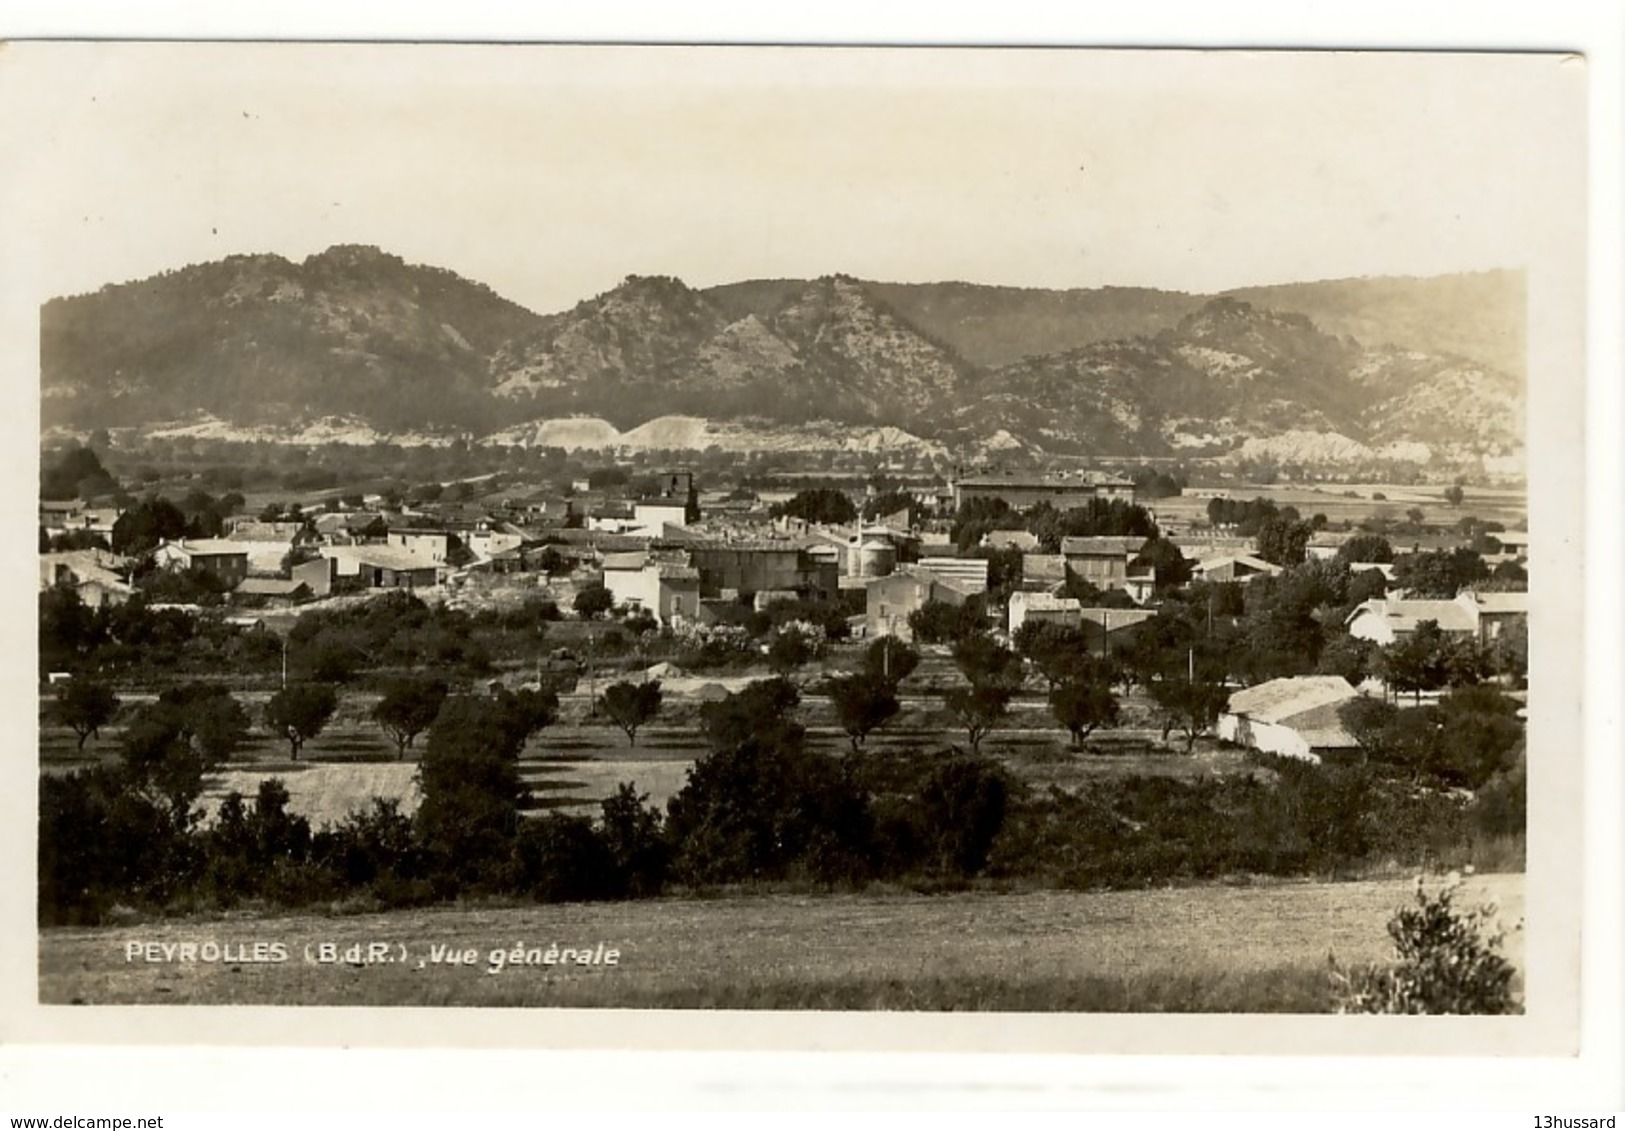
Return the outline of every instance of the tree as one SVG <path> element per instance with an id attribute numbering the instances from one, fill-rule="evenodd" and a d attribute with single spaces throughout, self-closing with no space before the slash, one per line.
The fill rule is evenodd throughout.
<path id="1" fill-rule="evenodd" d="M 1444 498 L 1451 507 L 1458 507 L 1462 505 L 1465 497 L 1465 493 L 1461 483 L 1450 485 L 1444 492 Z"/>
<path id="2" fill-rule="evenodd" d="M 1099 726 L 1116 726 L 1120 711 L 1118 700 L 1107 683 L 1086 679 L 1066 679 L 1052 688 L 1049 697 L 1050 708 L 1057 722 L 1071 733 L 1074 749 L 1081 748 L 1084 740 Z"/>
<path id="3" fill-rule="evenodd" d="M 1259 526 L 1256 539 L 1259 556 L 1265 560 L 1281 566 L 1297 565 L 1305 560 L 1308 542 L 1312 532 L 1309 524 L 1280 516 L 1275 516 L 1264 520 Z"/>
<path id="4" fill-rule="evenodd" d="M 895 685 L 886 679 L 866 672 L 834 678 L 826 682 L 826 691 L 855 753 L 860 751 L 868 735 L 900 712 L 900 703 L 895 694 Z"/>
<path id="5" fill-rule="evenodd" d="M 601 803 L 603 839 L 617 875 L 622 893 L 634 897 L 646 897 L 658 894 L 664 883 L 670 860 L 670 850 L 662 834 L 662 816 L 660 810 L 647 804 L 650 795 L 637 793 L 635 783 L 623 782 L 617 786 L 616 793 Z"/>
<path id="6" fill-rule="evenodd" d="M 1435 620 L 1424 620 L 1408 635 L 1383 648 L 1379 656 L 1379 668 L 1386 683 L 1395 693 L 1412 692 L 1419 703 L 1421 692 L 1436 690 L 1445 686 L 1449 678 L 1450 642 Z"/>
<path id="7" fill-rule="evenodd" d="M 701 722 L 713 751 L 736 749 L 754 737 L 782 744 L 800 743 L 805 731 L 790 715 L 800 701 L 800 693 L 796 686 L 782 677 L 751 682 L 738 692 L 728 694 L 721 701 L 703 704 L 700 710 Z"/>
<path id="8" fill-rule="evenodd" d="M 390 682 L 371 716 L 390 736 L 397 746 L 399 760 L 404 758 L 405 749 L 412 746 L 417 735 L 427 730 L 434 722 L 450 691 L 444 680 L 429 678 L 401 678 Z"/>
<path id="9" fill-rule="evenodd" d="M 621 681 L 610 685 L 598 699 L 597 705 L 628 737 L 629 745 L 634 746 L 637 730 L 657 716 L 662 700 L 662 693 L 658 679 L 642 682 Z"/>
<path id="10" fill-rule="evenodd" d="M 976 875 L 986 867 L 991 847 L 1004 823 L 1010 786 L 1006 775 L 998 765 L 979 758 L 956 758 L 940 766 L 921 788 L 919 802 L 928 836 L 935 842 L 936 867 L 941 874 L 966 878 Z"/>
<path id="11" fill-rule="evenodd" d="M 591 583 L 579 590 L 574 598 L 573 608 L 583 619 L 592 620 L 610 611 L 614 605 L 614 598 L 610 591 L 601 583 Z"/>
<path id="12" fill-rule="evenodd" d="M 915 639 L 923 643 L 947 643 L 984 633 L 986 629 L 981 600 L 972 598 L 957 606 L 944 602 L 928 601 L 920 608 L 909 614 L 907 623 Z"/>
<path id="13" fill-rule="evenodd" d="M 858 510 L 849 497 L 842 491 L 832 488 L 815 488 L 802 491 L 787 501 L 769 508 L 772 517 L 788 516 L 801 519 L 805 522 L 828 525 L 843 525 L 855 521 L 858 516 Z"/>
<path id="14" fill-rule="evenodd" d="M 216 684 L 193 683 L 165 690 L 160 694 L 157 706 L 175 711 L 181 733 L 207 764 L 214 765 L 229 759 L 247 738 L 251 724 L 248 713 L 226 688 Z"/>
<path id="15" fill-rule="evenodd" d="M 844 761 L 806 749 L 799 727 L 783 727 L 770 717 L 756 717 L 757 729 L 744 731 L 738 744 L 715 749 L 695 762 L 684 787 L 667 804 L 666 836 L 675 849 L 675 870 L 686 883 L 713 883 L 779 879 L 794 871 L 828 882 L 859 877 L 868 869 L 874 822 L 867 795 L 854 781 Z"/>
<path id="16" fill-rule="evenodd" d="M 1190 581 L 1194 566 L 1170 540 L 1157 536 L 1146 540 L 1137 556 L 1131 563 L 1131 572 L 1138 573 L 1148 569 L 1154 572 L 1156 588 L 1160 591 L 1184 586 Z"/>
<path id="17" fill-rule="evenodd" d="M 153 803 L 165 806 L 173 823 L 182 829 L 190 824 L 193 804 L 202 791 L 203 776 L 208 767 L 205 759 L 188 740 L 178 713 L 168 705 L 150 704 L 136 710 L 126 726 L 120 741 L 121 755 L 128 778 L 135 790 Z"/>
<path id="18" fill-rule="evenodd" d="M 423 795 L 416 819 L 419 838 L 436 866 L 437 887 L 447 895 L 466 887 L 495 887 L 512 880 L 508 867 L 520 821 L 519 807 L 527 792 L 518 771 L 518 759 L 523 742 L 502 702 L 482 696 L 448 696 L 432 726 L 416 776 Z"/>
<path id="19" fill-rule="evenodd" d="M 78 737 L 77 749 L 82 750 L 87 739 L 94 733 L 99 739 L 99 728 L 113 719 L 120 705 L 117 696 L 105 685 L 83 678 L 73 678 L 58 686 L 53 714 L 57 722 L 72 729 Z"/>
<path id="20" fill-rule="evenodd" d="M 1391 563 L 1394 559 L 1394 551 L 1388 539 L 1376 534 L 1357 534 L 1346 541 L 1337 549 L 1336 560 L 1345 564 L 1362 563 Z"/>
<path id="21" fill-rule="evenodd" d="M 949 690 L 944 695 L 944 704 L 964 729 L 973 752 L 979 752 L 980 741 L 1001 721 L 1007 712 L 1014 692 L 1007 686 L 974 684 L 970 687 Z"/>
<path id="22" fill-rule="evenodd" d="M 76 445 L 66 448 L 55 463 L 42 469 L 40 498 L 51 500 L 66 500 L 112 494 L 118 491 L 118 484 L 104 468 L 93 449 Z"/>
<path id="23" fill-rule="evenodd" d="M 1001 686 L 1013 692 L 1019 689 L 1023 681 L 1022 663 L 1017 654 L 984 634 L 963 638 L 955 644 L 952 651 L 954 662 L 966 679 L 974 686 Z"/>
<path id="24" fill-rule="evenodd" d="M 775 633 L 768 647 L 767 657 L 770 669 L 782 678 L 786 678 L 797 669 L 813 660 L 817 654 L 817 649 L 805 634 L 787 626 Z"/>
<path id="25" fill-rule="evenodd" d="M 1088 638 L 1081 627 L 1037 620 L 1028 620 L 1017 630 L 1013 642 L 1018 652 L 1033 664 L 1046 681 L 1051 690 L 1077 668 L 1080 658 L 1088 657 Z"/>
<path id="26" fill-rule="evenodd" d="M 1341 676 L 1356 687 L 1373 673 L 1376 647 L 1370 642 L 1343 634 L 1336 634 L 1328 640 L 1319 657 L 1316 669 L 1321 673 Z"/>
<path id="27" fill-rule="evenodd" d="M 271 730 L 286 737 L 289 742 L 292 759 L 298 760 L 300 751 L 305 743 L 320 733 L 331 719 L 337 708 L 337 695 L 330 685 L 315 683 L 294 683 L 274 694 L 266 705 L 264 714 L 266 726 Z"/>
<path id="28" fill-rule="evenodd" d="M 1165 711 L 1164 741 L 1170 729 L 1177 726 L 1186 737 L 1186 753 L 1191 752 L 1197 737 L 1213 728 L 1228 705 L 1230 691 L 1221 683 L 1199 679 L 1195 681 L 1175 678 L 1161 680 L 1150 685 L 1151 698 Z"/>
<path id="29" fill-rule="evenodd" d="M 920 654 L 908 644 L 891 636 L 887 635 L 879 637 L 870 643 L 863 653 L 862 668 L 864 672 L 889 684 L 894 691 L 917 668 L 920 661 Z"/>
<path id="30" fill-rule="evenodd" d="M 1395 563 L 1395 583 L 1409 591 L 1411 597 L 1433 599 L 1448 599 L 1456 597 L 1461 589 L 1483 580 L 1489 576 L 1488 568 L 1479 554 L 1465 546 L 1449 551 L 1430 551 L 1400 556 Z"/>
<path id="31" fill-rule="evenodd" d="M 521 751 L 531 737 L 556 722 L 559 711 L 558 693 L 550 689 L 523 688 L 514 692 L 503 688 L 496 691 L 495 700 L 502 721 Z"/>
<path id="32" fill-rule="evenodd" d="M 122 554 L 142 554 L 153 549 L 163 542 L 182 538 L 187 532 L 187 519 L 180 509 L 167 500 L 156 496 L 150 496 L 144 501 L 126 510 L 114 523 L 111 539 L 112 550 Z"/>

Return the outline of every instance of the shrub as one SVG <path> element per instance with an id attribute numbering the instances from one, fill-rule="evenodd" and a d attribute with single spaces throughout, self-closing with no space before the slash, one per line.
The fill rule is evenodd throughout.
<path id="1" fill-rule="evenodd" d="M 426 871 L 424 854 L 414 837 L 412 819 L 401 813 L 397 799 L 374 798 L 370 809 L 352 811 L 341 824 L 315 835 L 311 857 L 335 873 L 348 889 L 370 888 L 375 897 L 389 907 L 427 901 L 423 880 Z"/>
<path id="2" fill-rule="evenodd" d="M 1496 908 L 1488 904 L 1470 909 L 1458 909 L 1454 901 L 1461 888 L 1461 877 L 1453 872 L 1436 893 L 1429 894 L 1418 876 L 1414 907 L 1401 908 L 1388 923 L 1388 931 L 1395 944 L 1395 961 L 1387 966 L 1373 965 L 1344 972 L 1333 960 L 1334 1008 L 1338 1013 L 1413 1014 L 1507 1014 L 1521 1011 L 1521 1005 L 1512 990 L 1515 969 L 1499 954 L 1506 932 L 1494 923 Z"/>
<path id="3" fill-rule="evenodd" d="M 598 900 L 617 897 L 622 893 L 621 879 L 608 846 L 588 818 L 553 814 L 524 821 L 518 833 L 516 847 L 520 870 L 520 886 L 537 900 L 547 902 Z"/>

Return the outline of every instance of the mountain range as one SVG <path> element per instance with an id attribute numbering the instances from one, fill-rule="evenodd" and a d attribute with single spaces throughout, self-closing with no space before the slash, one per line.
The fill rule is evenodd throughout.
<path id="1" fill-rule="evenodd" d="M 1038 290 L 959 283 L 895 284 L 837 275 L 805 280 L 754 280 L 697 290 L 672 277 L 636 276 L 565 311 L 540 315 L 447 270 L 409 264 L 374 247 L 338 246 L 297 263 L 272 255 L 236 256 L 45 303 L 41 312 L 42 423 L 49 428 L 218 426 L 275 436 L 321 426 L 327 434 L 469 436 L 507 443 L 543 442 L 565 422 L 600 421 L 571 435 L 601 434 L 603 445 L 667 418 L 708 422 L 711 432 L 758 437 L 849 434 L 961 451 L 1016 445 L 1044 452 L 1117 456 L 1289 451 L 1302 462 L 1398 459 L 1455 467 L 1518 457 L 1522 447 L 1524 309 L 1522 273 L 1505 271 L 1435 277 L 1338 280 L 1202 295 L 1134 288 Z"/>

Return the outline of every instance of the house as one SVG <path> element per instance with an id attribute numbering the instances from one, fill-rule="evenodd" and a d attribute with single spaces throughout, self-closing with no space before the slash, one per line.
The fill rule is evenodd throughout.
<path id="1" fill-rule="evenodd" d="M 994 530 L 985 535 L 982 541 L 983 546 L 993 549 L 1017 549 L 1025 553 L 1036 551 L 1039 546 L 1039 539 L 1035 534 L 1025 530 Z"/>
<path id="2" fill-rule="evenodd" d="M 439 583 L 443 566 L 426 557 L 395 546 L 381 545 L 325 546 L 320 549 L 322 558 L 332 561 L 333 587 L 339 589 L 401 588 L 411 589 L 434 586 Z"/>
<path id="3" fill-rule="evenodd" d="M 369 511 L 332 512 L 319 515 L 312 521 L 318 541 L 334 544 L 355 544 L 371 540 L 382 542 L 387 535 L 387 524 L 380 514 Z"/>
<path id="4" fill-rule="evenodd" d="M 1313 533 L 1305 547 L 1306 558 L 1310 560 L 1329 561 L 1335 559 L 1343 546 L 1355 536 L 1355 532 L 1337 532 L 1322 530 Z"/>
<path id="5" fill-rule="evenodd" d="M 664 625 L 698 619 L 700 606 L 701 573 L 677 555 L 662 555 L 644 551 L 603 555 L 603 582 L 618 604 L 646 610 Z"/>
<path id="6" fill-rule="evenodd" d="M 314 538 L 300 522 L 265 522 L 244 520 L 234 524 L 229 533 L 229 540 L 243 544 L 247 550 L 249 571 L 258 574 L 273 574 L 280 571 L 284 559 L 294 548 L 314 542 Z"/>
<path id="7" fill-rule="evenodd" d="M 1259 576 L 1278 576 L 1281 572 L 1281 567 L 1250 554 L 1240 553 L 1229 553 L 1206 558 L 1197 562 L 1192 570 L 1192 579 L 1208 582 L 1245 582 Z"/>
<path id="8" fill-rule="evenodd" d="M 481 530 L 472 532 L 465 539 L 468 549 L 480 560 L 487 560 L 510 551 L 517 551 L 525 541 L 520 533 L 504 530 Z"/>
<path id="9" fill-rule="evenodd" d="M 988 560 L 983 558 L 931 557 L 922 557 L 916 564 L 941 580 L 952 581 L 966 592 L 972 594 L 985 592 L 988 586 Z"/>
<path id="10" fill-rule="evenodd" d="M 251 607 L 291 608 L 312 598 L 310 587 L 303 580 L 260 577 L 247 577 L 232 592 L 234 603 Z"/>
<path id="11" fill-rule="evenodd" d="M 229 589 L 234 588 L 248 575 L 251 544 L 224 539 L 183 540 L 161 543 L 154 552 L 154 559 L 159 565 L 185 570 L 199 570 L 210 575 Z"/>
<path id="12" fill-rule="evenodd" d="M 86 607 L 121 605 L 133 595 L 135 589 L 125 580 L 124 572 L 128 567 L 128 560 L 105 551 L 93 549 L 40 554 L 40 590 L 56 587 L 73 587 Z"/>
<path id="13" fill-rule="evenodd" d="M 685 524 L 688 512 L 683 500 L 665 499 L 638 500 L 633 507 L 633 524 L 636 528 L 649 531 L 658 537 L 666 525 L 681 527 Z"/>
<path id="14" fill-rule="evenodd" d="M 575 513 L 570 498 L 558 493 L 549 491 L 537 491 L 530 494 L 505 500 L 506 509 L 530 519 L 542 519 L 554 522 L 565 522 Z"/>
<path id="15" fill-rule="evenodd" d="M 1342 676 L 1301 676 L 1273 680 L 1232 693 L 1215 731 L 1219 738 L 1266 753 L 1319 763 L 1325 755 L 1346 754 L 1358 749 L 1358 743 L 1340 722 L 1339 709 L 1360 695 Z"/>
<path id="16" fill-rule="evenodd" d="M 1480 640 L 1486 642 L 1497 640 L 1510 625 L 1517 622 L 1527 623 L 1529 605 L 1527 592 L 1476 592 L 1471 595 L 1478 610 Z"/>
<path id="17" fill-rule="evenodd" d="M 1008 631 L 1013 637 L 1025 623 L 1050 623 L 1072 628 L 1080 628 L 1082 619 L 1081 603 L 1074 598 L 1063 598 L 1040 592 L 1017 591 L 1011 594 L 1008 604 Z"/>
<path id="18" fill-rule="evenodd" d="M 1132 637 L 1144 623 L 1154 618 L 1156 614 L 1153 610 L 1100 607 L 1085 607 L 1080 610 L 1080 622 L 1086 638 L 1086 646 L 1090 652 L 1103 654 L 1109 651 L 1113 645 Z"/>
<path id="19" fill-rule="evenodd" d="M 1422 622 L 1433 621 L 1446 634 L 1477 636 L 1478 622 L 1476 605 L 1455 600 L 1437 600 L 1374 598 L 1363 602 L 1350 612 L 1344 625 L 1350 636 L 1384 646 L 1411 635 Z"/>
<path id="20" fill-rule="evenodd" d="M 911 566 L 902 568 L 888 576 L 869 580 L 866 586 L 865 633 L 871 637 L 890 635 L 903 640 L 912 640 L 912 630 L 908 623 L 909 615 L 933 601 L 960 607 L 975 594 L 960 583 L 942 578 L 922 567 Z"/>
<path id="21" fill-rule="evenodd" d="M 1231 554 L 1254 554 L 1254 539 L 1206 533 L 1169 536 L 1167 540 L 1178 549 L 1186 559 L 1199 560 Z"/>
<path id="22" fill-rule="evenodd" d="M 678 541 L 688 555 L 689 563 L 700 572 L 702 596 L 712 598 L 771 591 L 793 591 L 812 596 L 831 596 L 839 589 L 839 573 L 828 554 L 814 555 L 799 542 L 786 540 L 728 541 L 716 539 L 683 537 Z"/>
<path id="23" fill-rule="evenodd" d="M 1067 580 L 1066 571 L 1066 558 L 1058 554 L 1024 553 L 1022 560 L 1021 587 L 1026 590 L 1057 592 L 1064 588 Z"/>
<path id="24" fill-rule="evenodd" d="M 1155 596 L 1156 580 L 1155 571 L 1149 569 L 1143 572 L 1130 574 L 1125 578 L 1123 588 L 1130 598 L 1138 605 L 1145 605 Z"/>
<path id="25" fill-rule="evenodd" d="M 449 531 L 439 528 L 408 526 L 390 526 L 385 543 L 388 547 L 402 550 L 438 565 L 445 565 L 450 549 L 452 536 Z"/>
<path id="26" fill-rule="evenodd" d="M 335 583 L 337 566 L 335 561 L 329 558 L 318 557 L 295 565 L 289 570 L 291 579 L 305 585 L 313 599 L 328 596 L 333 590 Z"/>
<path id="27" fill-rule="evenodd" d="M 1069 570 L 1082 579 L 1103 590 L 1126 588 L 1130 564 L 1144 546 L 1146 539 L 1132 536 L 1091 536 L 1087 537 L 1066 537 L 1061 540 L 1061 552 Z"/>
<path id="28" fill-rule="evenodd" d="M 1135 498 L 1135 483 L 1131 480 L 1109 476 L 1063 476 L 995 474 L 961 477 L 952 484 L 953 505 L 956 510 L 967 501 L 1001 499 L 1015 510 L 1025 510 L 1040 503 L 1047 503 L 1061 511 L 1086 507 L 1096 500 L 1120 500 L 1132 503 Z"/>

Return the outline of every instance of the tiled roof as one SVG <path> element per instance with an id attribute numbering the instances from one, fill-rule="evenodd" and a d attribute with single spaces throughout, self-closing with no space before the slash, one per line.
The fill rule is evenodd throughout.
<path id="1" fill-rule="evenodd" d="M 1230 697 L 1228 712 L 1264 722 L 1279 723 L 1315 709 L 1342 703 L 1357 696 L 1355 689 L 1341 676 L 1303 676 L 1277 679 L 1235 692 Z"/>
<path id="2" fill-rule="evenodd" d="M 253 543 L 224 539 L 183 539 L 179 541 L 165 543 L 163 547 L 183 551 L 194 556 L 247 555 L 259 548 Z"/>
<path id="3" fill-rule="evenodd" d="M 1132 556 L 1140 551 L 1146 540 L 1140 537 L 1122 536 L 1089 536 L 1085 537 L 1064 537 L 1060 543 L 1063 556 L 1086 555 L 1115 555 Z"/>
<path id="4" fill-rule="evenodd" d="M 1481 611 L 1490 614 L 1527 614 L 1529 610 L 1528 592 L 1475 592 L 1474 598 Z"/>
<path id="5" fill-rule="evenodd" d="M 266 578 L 250 577 L 239 583 L 235 591 L 240 594 L 270 596 L 291 596 L 302 590 L 308 590 L 308 586 L 304 581 L 296 579 Z"/>
<path id="6" fill-rule="evenodd" d="M 362 565 L 399 571 L 416 571 L 437 569 L 438 565 L 431 559 L 404 548 L 378 545 L 357 546 L 328 546 L 321 549 L 322 556 L 357 562 Z"/>
<path id="7" fill-rule="evenodd" d="M 1443 631 L 1472 632 L 1478 630 L 1476 610 L 1469 608 L 1459 601 L 1411 599 L 1371 599 L 1356 607 L 1350 614 L 1347 624 L 1365 612 L 1384 618 L 1395 632 L 1413 632 L 1423 621 L 1435 621 Z"/>

